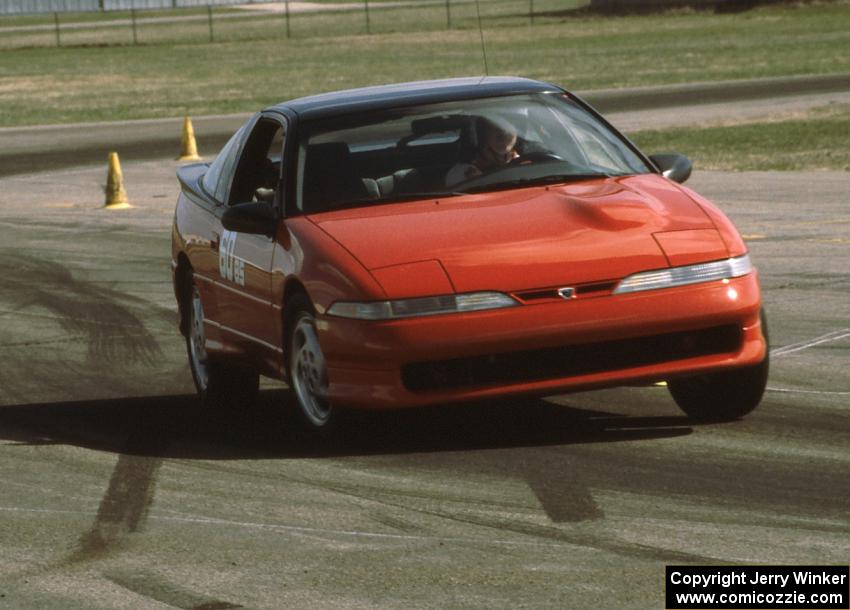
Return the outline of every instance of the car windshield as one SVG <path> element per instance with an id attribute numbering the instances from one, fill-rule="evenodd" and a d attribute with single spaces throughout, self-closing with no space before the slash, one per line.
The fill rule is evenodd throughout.
<path id="1" fill-rule="evenodd" d="M 541 184 L 561 183 L 592 178 L 638 174 L 652 171 L 624 139 L 563 93 L 544 93 L 459 101 L 369 112 L 302 124 L 298 158 L 297 208 L 305 214 L 353 206 L 447 196 Z"/>

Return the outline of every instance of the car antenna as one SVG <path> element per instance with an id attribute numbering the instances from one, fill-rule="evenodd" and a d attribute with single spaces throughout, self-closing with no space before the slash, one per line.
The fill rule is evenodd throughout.
<path id="1" fill-rule="evenodd" d="M 479 0 L 476 0 L 476 7 L 478 24 L 480 36 L 481 44 L 484 66 L 485 77 L 490 75 L 489 74 L 486 53 L 486 49 L 484 36 L 481 18 L 480 5 Z"/>

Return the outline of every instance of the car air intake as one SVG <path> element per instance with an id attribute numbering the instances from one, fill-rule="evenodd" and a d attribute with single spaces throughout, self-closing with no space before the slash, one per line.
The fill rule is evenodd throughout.
<path id="1" fill-rule="evenodd" d="M 670 333 L 636 338 L 542 349 L 484 355 L 440 361 L 412 363 L 402 366 L 402 381 L 408 390 L 419 393 L 454 388 L 508 384 L 544 380 L 620 370 L 707 355 L 738 351 L 742 341 L 742 330 L 736 325 L 725 325 L 700 330 Z"/>

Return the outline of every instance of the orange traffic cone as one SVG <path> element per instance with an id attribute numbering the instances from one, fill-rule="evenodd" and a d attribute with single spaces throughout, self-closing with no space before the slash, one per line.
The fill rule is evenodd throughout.
<path id="1" fill-rule="evenodd" d="M 110 152 L 109 156 L 107 182 L 105 192 L 106 196 L 105 207 L 111 209 L 118 209 L 131 207 L 125 190 L 123 184 L 123 178 L 119 158 L 117 152 Z"/>
<path id="2" fill-rule="evenodd" d="M 198 154 L 197 146 L 192 123 L 190 118 L 186 116 L 183 124 L 182 135 L 181 152 L 178 158 L 179 161 L 197 161 L 202 159 Z"/>

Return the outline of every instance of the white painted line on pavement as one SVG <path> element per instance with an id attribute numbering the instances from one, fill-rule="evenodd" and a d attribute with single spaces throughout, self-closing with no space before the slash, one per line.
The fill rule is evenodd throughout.
<path id="1" fill-rule="evenodd" d="M 526 541 L 513 541 L 471 537 L 465 538 L 457 537 L 426 536 L 406 534 L 396 534 L 350 530 L 341 530 L 256 522 L 247 522 L 216 518 L 177 516 L 168 516 L 150 515 L 149 520 L 207 525 L 225 525 L 253 529 L 260 529 L 311 535 L 340 536 L 397 540 L 408 540 L 426 542 L 445 542 L 470 544 L 487 544 L 503 546 L 523 546 L 565 548 L 579 546 L 569 543 Z M 97 515 L 97 511 L 84 511 L 0 506 L 0 512 L 19 513 L 78 515 L 84 517 Z"/>
<path id="2" fill-rule="evenodd" d="M 839 340 L 850 336 L 850 328 L 844 328 L 812 339 L 807 341 L 792 344 L 771 350 L 770 356 L 780 356 L 789 354 L 804 350 L 822 344 Z"/>
<path id="3" fill-rule="evenodd" d="M 832 391 L 810 390 L 784 388 L 768 387 L 765 390 L 774 392 L 787 393 L 813 394 L 820 395 L 850 395 L 850 391 Z"/>

